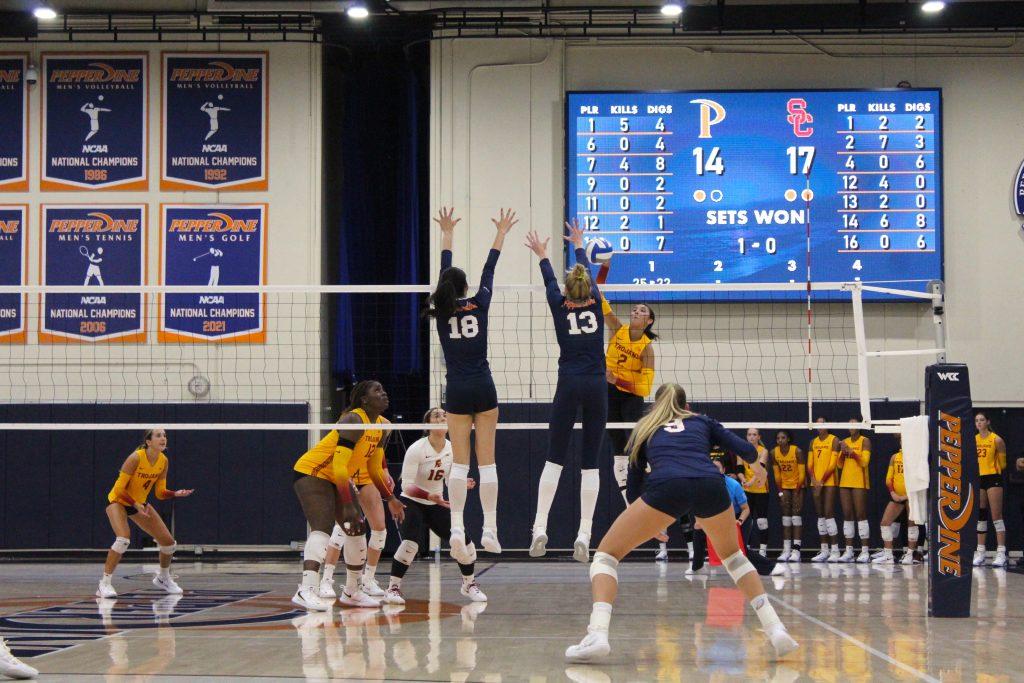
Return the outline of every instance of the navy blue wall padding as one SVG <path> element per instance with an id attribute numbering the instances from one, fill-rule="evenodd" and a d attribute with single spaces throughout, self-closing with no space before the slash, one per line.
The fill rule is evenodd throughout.
<path id="1" fill-rule="evenodd" d="M 4 422 L 135 422 L 153 424 L 181 422 L 307 423 L 309 410 L 306 404 L 18 404 L 0 406 L 0 548 L 106 548 L 114 538 L 104 511 L 106 497 L 126 456 L 141 442 L 136 432 L 55 430 L 51 432 L 2 430 Z M 175 537 L 182 544 L 245 544 L 278 545 L 305 538 L 305 522 L 292 489 L 292 465 L 307 446 L 306 431 L 195 431 L 169 433 L 170 488 L 195 488 L 197 493 L 186 499 L 154 502 L 169 527 L 173 516 Z M 132 545 L 137 548 L 154 543 L 133 527 Z"/>

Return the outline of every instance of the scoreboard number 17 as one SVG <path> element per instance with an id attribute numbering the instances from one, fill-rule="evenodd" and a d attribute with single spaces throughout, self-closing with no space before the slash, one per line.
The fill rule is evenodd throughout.
<path id="1" fill-rule="evenodd" d="M 786 151 L 789 161 L 789 171 L 793 176 L 798 174 L 808 176 L 811 171 L 815 155 L 815 146 L 789 146 Z M 802 166 L 798 172 L 798 167 L 802 158 Z"/>

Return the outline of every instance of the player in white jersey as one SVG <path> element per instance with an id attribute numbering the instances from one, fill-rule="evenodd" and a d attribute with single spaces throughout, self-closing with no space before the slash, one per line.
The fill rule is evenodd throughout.
<path id="1" fill-rule="evenodd" d="M 407 505 L 405 517 L 400 529 L 402 542 L 394 554 L 389 586 L 382 601 L 388 604 L 406 604 L 401 589 L 402 579 L 415 558 L 428 529 L 442 538 L 448 538 L 451 527 L 450 504 L 444 498 L 444 489 L 452 464 L 452 445 L 447 439 L 446 412 L 440 407 L 430 409 L 423 418 L 423 422 L 440 425 L 410 446 L 405 453 L 401 475 L 401 494 Z M 462 594 L 475 602 L 485 602 L 487 598 L 475 581 L 476 547 L 470 541 L 463 556 L 455 557 L 463 577 Z M 467 488 L 473 488 L 476 482 L 467 478 Z"/>

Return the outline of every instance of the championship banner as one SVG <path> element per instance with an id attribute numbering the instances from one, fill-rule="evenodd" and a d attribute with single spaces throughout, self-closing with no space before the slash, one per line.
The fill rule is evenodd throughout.
<path id="1" fill-rule="evenodd" d="M 41 284 L 52 286 L 136 286 L 145 284 L 146 231 L 146 205 L 109 205 L 104 207 L 71 205 L 44 205 L 41 209 Z M 43 295 L 39 339 L 41 343 L 98 342 L 103 341 L 146 342 L 144 294 L 98 292 L 94 294 L 64 294 L 48 293 Z"/>
<path id="2" fill-rule="evenodd" d="M 148 190 L 147 156 L 148 130 L 147 80 L 148 60 L 145 54 L 77 54 L 71 55 L 43 55 L 43 110 L 42 190 Z"/>
<path id="3" fill-rule="evenodd" d="M 929 617 L 970 617 L 972 561 L 977 544 L 976 520 L 979 503 L 978 475 L 979 471 L 975 439 L 975 429 L 967 366 L 962 364 L 935 364 L 926 369 L 926 408 L 929 419 L 929 465 L 933 474 L 929 500 Z"/>
<path id="4" fill-rule="evenodd" d="M 27 160 L 28 138 L 28 96 L 25 78 L 28 56 L 22 55 L 0 54 L 0 191 L 10 191 L 23 192 L 28 190 Z"/>
<path id="5" fill-rule="evenodd" d="M 27 205 L 0 205 L 0 286 L 17 286 L 26 284 L 28 241 L 26 235 Z M 26 339 L 26 324 L 25 307 L 27 303 L 27 295 L 11 294 L 0 294 L 0 343 L 24 343 Z"/>
<path id="6" fill-rule="evenodd" d="M 161 190 L 268 190 L 267 162 L 268 108 L 267 53 L 194 53 L 164 53 L 162 73 L 162 131 Z"/>
<path id="7" fill-rule="evenodd" d="M 266 204 L 225 204 L 221 205 L 162 205 L 160 273 L 161 284 L 178 286 L 197 285 L 202 287 L 260 285 L 265 284 L 267 252 Z M 266 296 L 255 293 L 218 293 L 207 291 L 200 293 L 169 294 L 161 295 L 158 338 L 162 342 L 233 342 L 262 343 L 266 341 Z"/>

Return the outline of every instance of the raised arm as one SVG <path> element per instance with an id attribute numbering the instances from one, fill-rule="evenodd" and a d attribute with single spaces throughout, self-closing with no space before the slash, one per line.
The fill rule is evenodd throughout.
<path id="1" fill-rule="evenodd" d="M 454 208 L 442 207 L 437 217 L 433 219 L 439 226 L 441 233 L 442 241 L 441 250 L 441 262 L 440 271 L 442 272 L 452 266 L 452 252 L 454 229 L 456 224 L 462 220 L 454 217 Z"/>
<path id="2" fill-rule="evenodd" d="M 496 234 L 491 249 L 500 253 L 505 237 L 514 225 L 518 223 L 515 211 L 511 209 L 501 209 L 498 218 L 491 219 L 496 228 Z"/>
<path id="3" fill-rule="evenodd" d="M 589 262 L 584 245 L 583 231 L 578 226 L 577 218 L 565 223 L 568 232 L 564 237 L 565 240 L 573 245 L 575 257 L 577 262 L 582 264 L 590 270 L 593 264 Z M 603 300 L 597 284 L 597 280 L 591 270 L 591 283 L 592 281 L 591 293 L 595 300 Z"/>
<path id="4" fill-rule="evenodd" d="M 547 247 L 551 238 L 547 238 L 542 241 L 537 233 L 531 230 L 527 234 L 524 245 L 532 251 L 539 259 L 539 266 L 544 284 L 549 306 L 554 307 L 561 304 L 561 295 L 553 268 L 547 255 Z"/>

